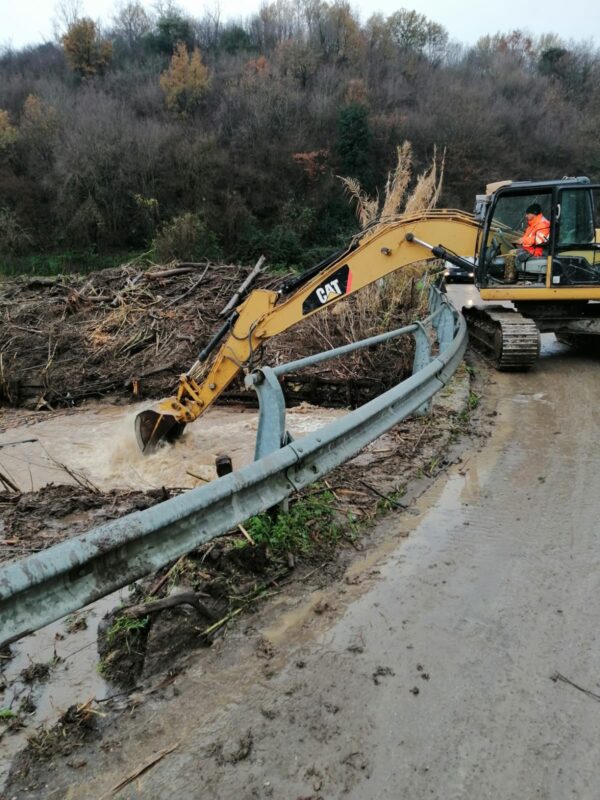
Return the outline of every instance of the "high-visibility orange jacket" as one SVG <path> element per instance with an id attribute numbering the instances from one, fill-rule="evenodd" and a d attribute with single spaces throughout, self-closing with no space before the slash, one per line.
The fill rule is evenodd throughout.
<path id="1" fill-rule="evenodd" d="M 544 253 L 542 246 L 548 242 L 550 234 L 550 223 L 541 213 L 533 217 L 522 237 L 522 247 L 535 256 L 540 256 Z"/>

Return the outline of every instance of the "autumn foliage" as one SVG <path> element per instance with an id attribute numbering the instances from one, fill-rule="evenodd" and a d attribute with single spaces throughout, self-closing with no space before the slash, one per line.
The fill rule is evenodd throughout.
<path id="1" fill-rule="evenodd" d="M 202 62 L 200 51 L 196 46 L 190 55 L 184 42 L 179 42 L 176 47 L 167 70 L 160 75 L 160 85 L 163 91 L 167 108 L 174 113 L 185 117 L 198 109 L 210 86 L 210 78 L 208 69 Z"/>
<path id="2" fill-rule="evenodd" d="M 83 78 L 88 78 L 103 73 L 109 64 L 112 56 L 112 45 L 109 41 L 101 39 L 97 32 L 96 25 L 91 19 L 83 18 L 73 23 L 61 40 L 69 68 Z"/>
<path id="3" fill-rule="evenodd" d="M 272 265 L 308 267 L 346 244 L 359 227 L 337 175 L 356 181 L 367 206 L 384 197 L 386 183 L 406 140 L 412 144 L 409 186 L 397 182 L 389 197 L 413 190 L 433 159 L 434 143 L 446 154 L 441 206 L 472 210 L 474 197 L 489 182 L 504 179 L 550 179 L 572 174 L 600 179 L 600 50 L 591 43 L 566 41 L 556 34 L 530 35 L 520 31 L 491 32 L 471 46 L 451 41 L 443 25 L 407 8 L 361 20 L 346 0 L 267 0 L 244 20 L 228 21 L 214 11 L 192 19 L 168 2 L 151 7 L 136 0 L 123 0 L 112 19 L 98 24 L 87 18 L 66 19 L 62 39 L 23 49 L 0 48 L 0 269 L 20 269 L 26 253 L 38 264 L 67 253 L 71 267 L 136 253 L 222 254 L 224 258 L 248 262 L 264 253 Z"/>
<path id="4" fill-rule="evenodd" d="M 8 111 L 0 109 L 0 153 L 9 149 L 9 147 L 15 143 L 18 135 L 17 130 L 11 123 Z"/>

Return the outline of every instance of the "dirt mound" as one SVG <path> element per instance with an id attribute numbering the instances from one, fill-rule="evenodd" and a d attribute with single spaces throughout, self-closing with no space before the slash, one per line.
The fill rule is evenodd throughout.
<path id="1" fill-rule="evenodd" d="M 81 486 L 61 485 L 49 485 L 41 491 L 18 494 L 0 491 L 0 563 L 15 560 L 45 549 L 62 540 L 82 533 L 106 521 L 118 518 L 126 514 L 150 507 L 169 498 L 170 494 L 166 489 L 143 491 L 123 491 L 115 490 L 105 493 Z"/>
<path id="2" fill-rule="evenodd" d="M 125 266 L 84 276 L 5 281 L 0 284 L 0 398 L 14 405 L 36 408 L 70 405 L 90 396 L 116 395 L 155 398 L 171 394 L 178 376 L 189 368 L 197 354 L 222 323 L 219 313 L 249 273 L 249 268 L 223 265 L 197 265 L 144 272 L 135 267 Z M 398 346 L 330 362 L 286 380 L 291 399 L 355 405 L 398 382 L 410 367 L 411 348 L 408 336 Z M 333 311 L 309 318 L 291 331 L 269 342 L 262 357 L 269 364 L 296 358 L 357 339 L 356 315 Z M 381 322 L 381 330 L 403 324 L 414 314 L 413 285 L 392 316 Z M 255 287 L 274 289 L 282 283 L 282 275 L 261 275 Z M 343 304 L 352 310 L 355 297 Z"/>

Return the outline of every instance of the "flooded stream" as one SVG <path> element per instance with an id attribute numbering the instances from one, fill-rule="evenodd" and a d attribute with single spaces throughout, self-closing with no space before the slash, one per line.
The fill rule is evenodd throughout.
<path id="1" fill-rule="evenodd" d="M 134 418 L 140 411 L 148 407 L 147 403 L 124 406 L 114 406 L 99 403 L 49 416 L 38 413 L 27 418 L 26 424 L 0 433 L 0 470 L 22 491 L 35 491 L 50 483 L 90 482 L 100 490 L 121 489 L 147 489 L 163 487 L 192 488 L 215 477 L 215 460 L 218 454 L 227 454 L 232 458 L 234 469 L 252 461 L 258 420 L 258 411 L 241 406 L 211 408 L 201 419 L 187 427 L 183 437 L 172 445 L 166 445 L 150 456 L 145 456 L 139 451 L 134 432 Z M 317 429 L 345 413 L 344 409 L 324 409 L 304 404 L 288 411 L 287 418 L 289 431 L 297 438 Z M 10 418 L 11 411 L 5 411 L 5 420 Z"/>

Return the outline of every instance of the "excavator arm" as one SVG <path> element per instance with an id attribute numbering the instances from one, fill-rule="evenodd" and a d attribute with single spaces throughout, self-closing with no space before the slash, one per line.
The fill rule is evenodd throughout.
<path id="1" fill-rule="evenodd" d="M 176 395 L 160 402 L 156 408 L 143 411 L 136 418 L 135 426 L 138 443 L 143 452 L 150 453 L 161 440 L 176 438 L 188 424 L 196 419 L 210 407 L 241 370 L 252 368 L 257 352 L 268 339 L 288 329 L 307 317 L 393 272 L 420 260 L 433 257 L 428 242 L 442 242 L 444 247 L 433 246 L 433 256 L 474 256 L 481 226 L 473 216 L 459 211 L 434 210 L 412 215 L 405 215 L 367 232 L 351 247 L 305 281 L 296 281 L 296 288 L 283 300 L 280 291 L 253 290 L 238 307 L 211 343 L 223 342 L 211 363 L 207 361 L 211 348 L 207 347 L 187 373 L 181 376 Z"/>

